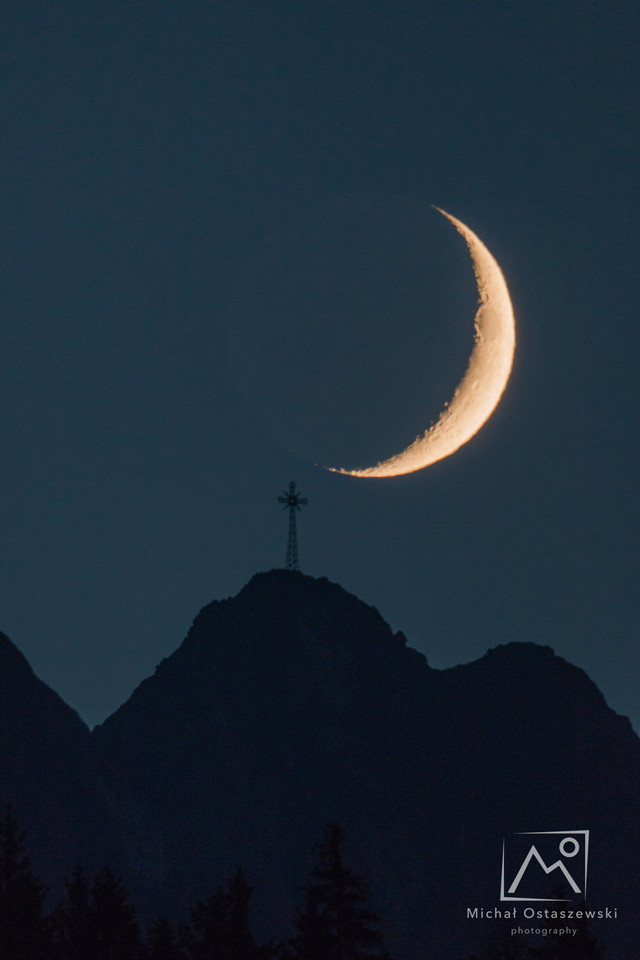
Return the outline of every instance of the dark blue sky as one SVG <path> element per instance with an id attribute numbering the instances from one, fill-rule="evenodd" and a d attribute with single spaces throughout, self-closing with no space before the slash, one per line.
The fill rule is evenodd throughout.
<path id="1" fill-rule="evenodd" d="M 0 623 L 43 678 L 91 723 L 104 719 L 180 640 L 204 603 L 236 593 L 254 572 L 284 564 L 286 518 L 275 498 L 293 478 L 310 500 L 299 520 L 301 568 L 339 582 L 374 606 L 439 668 L 474 659 L 491 646 L 512 640 L 542 641 L 589 672 L 614 708 L 640 723 L 638 619 L 638 233 L 640 224 L 637 11 L 631 3 L 598 0 L 505 4 L 490 0 L 414 2 L 29 2 L 5 9 L 2 35 L 2 251 L 0 421 L 2 457 Z M 391 480 L 359 480 L 328 474 L 313 463 L 361 466 L 395 453 L 426 428 L 452 393 L 471 349 L 476 290 L 464 243 L 430 205 L 443 206 L 474 229 L 499 260 L 513 296 L 518 340 L 513 376 L 494 416 L 467 447 L 421 473 Z"/>

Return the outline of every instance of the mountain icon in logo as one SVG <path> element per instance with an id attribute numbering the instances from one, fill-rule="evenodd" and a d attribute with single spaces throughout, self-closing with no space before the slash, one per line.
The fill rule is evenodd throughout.
<path id="1" fill-rule="evenodd" d="M 589 830 L 569 831 L 533 831 L 514 834 L 509 840 L 503 839 L 500 897 L 501 901 L 555 901 L 567 898 L 548 895 L 549 877 L 555 886 L 563 881 L 575 894 L 579 894 L 583 900 L 586 896 L 589 838 Z M 521 838 L 537 836 L 536 843 L 529 844 Z M 512 878 L 509 884 L 507 878 Z"/>

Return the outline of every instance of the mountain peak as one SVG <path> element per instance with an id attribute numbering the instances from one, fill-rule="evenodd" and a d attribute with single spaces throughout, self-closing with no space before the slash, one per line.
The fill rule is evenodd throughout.
<path id="1" fill-rule="evenodd" d="M 377 610 L 329 579 L 312 577 L 295 570 L 276 569 L 256 574 L 236 596 L 207 604 L 197 615 L 182 644 L 156 668 L 155 674 L 142 682 L 126 703 L 95 731 L 99 738 L 134 716 L 154 724 L 158 700 L 170 697 L 178 726 L 193 722 L 194 712 L 206 717 L 214 709 L 226 716 L 265 711 L 273 718 L 296 711 L 302 719 L 309 713 L 309 702 L 318 710 L 338 709 L 338 702 L 346 702 L 352 696 L 362 702 L 362 689 L 379 673 L 400 677 L 412 687 L 414 675 L 421 677 L 428 669 L 424 655 L 407 647 L 403 634 L 393 632 Z"/>
<path id="2" fill-rule="evenodd" d="M 230 618 L 239 618 L 250 637 L 257 635 L 266 639 L 266 633 L 272 639 L 285 636 L 291 639 L 296 635 L 301 643 L 311 634 L 320 640 L 338 632 L 343 636 L 350 635 L 354 644 L 362 637 L 368 642 L 405 644 L 403 634 L 394 634 L 376 608 L 365 603 L 342 587 L 324 577 L 316 578 L 294 570 L 275 569 L 255 574 L 236 596 L 222 601 L 214 601 L 203 608 L 195 619 L 185 641 L 186 646 L 214 630 L 219 633 L 223 624 L 230 622 Z"/>

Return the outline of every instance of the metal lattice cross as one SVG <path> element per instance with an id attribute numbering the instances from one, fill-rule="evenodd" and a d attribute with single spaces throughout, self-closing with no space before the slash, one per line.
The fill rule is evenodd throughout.
<path id="1" fill-rule="evenodd" d="M 296 520 L 296 512 L 302 506 L 308 503 L 308 499 L 295 490 L 296 484 L 292 480 L 289 485 L 289 492 L 283 491 L 282 495 L 278 497 L 278 502 L 284 505 L 284 509 L 289 509 L 289 526 L 286 559 L 286 569 L 293 570 L 298 570 L 298 554 Z"/>

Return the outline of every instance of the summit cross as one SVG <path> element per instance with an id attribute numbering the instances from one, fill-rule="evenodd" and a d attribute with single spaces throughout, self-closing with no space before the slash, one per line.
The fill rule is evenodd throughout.
<path id="1" fill-rule="evenodd" d="M 289 509 L 289 526 L 286 556 L 286 569 L 291 570 L 298 570 L 298 554 L 296 520 L 296 511 L 308 503 L 307 498 L 301 496 L 300 492 L 296 491 L 296 485 L 294 481 L 290 481 L 288 492 L 283 490 L 282 495 L 277 498 L 279 503 L 283 504 L 285 509 Z"/>

